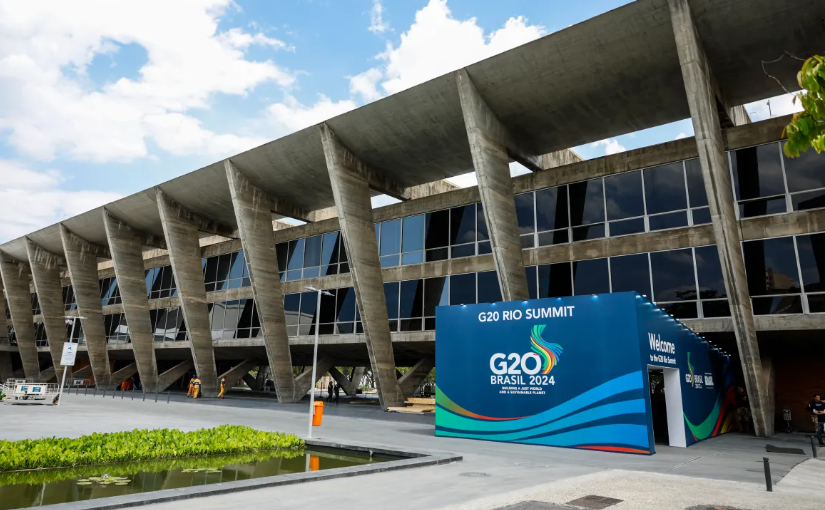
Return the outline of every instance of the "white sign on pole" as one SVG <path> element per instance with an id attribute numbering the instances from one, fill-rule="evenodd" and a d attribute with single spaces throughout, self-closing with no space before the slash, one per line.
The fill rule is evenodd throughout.
<path id="1" fill-rule="evenodd" d="M 74 366 L 76 358 L 78 344 L 67 342 L 63 346 L 62 355 L 60 363 L 61 366 Z"/>

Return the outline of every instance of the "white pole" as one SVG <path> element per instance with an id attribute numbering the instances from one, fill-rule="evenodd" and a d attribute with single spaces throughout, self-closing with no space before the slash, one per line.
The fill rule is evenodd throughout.
<path id="1" fill-rule="evenodd" d="M 59 406 L 61 402 L 62 390 L 64 386 L 65 382 L 67 367 L 63 365 L 63 372 L 61 382 L 59 389 L 57 405 Z M 76 323 L 76 318 L 72 318 L 72 326 L 70 335 L 69 340 L 70 344 L 72 342 Z"/>
<path id="2" fill-rule="evenodd" d="M 308 438 L 312 438 L 312 420 L 314 412 L 315 383 L 316 381 L 316 369 L 318 348 L 319 332 L 320 309 L 321 301 L 321 290 L 317 290 L 317 299 L 315 323 L 315 333 L 313 357 L 311 386 L 309 410 Z"/>

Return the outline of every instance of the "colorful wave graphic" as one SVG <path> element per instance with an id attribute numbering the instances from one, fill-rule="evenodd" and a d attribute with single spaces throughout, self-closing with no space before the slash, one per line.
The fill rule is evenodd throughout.
<path id="1" fill-rule="evenodd" d="M 694 372 L 693 367 L 690 362 L 690 352 L 687 352 L 687 362 L 688 368 L 690 372 L 691 378 L 691 387 L 694 387 L 695 383 L 695 376 Z"/>
<path id="2" fill-rule="evenodd" d="M 714 407 L 704 421 L 694 425 L 688 418 L 686 414 L 684 416 L 685 421 L 691 434 L 696 441 L 700 441 L 726 433 L 732 430 L 733 426 L 736 421 L 736 399 L 734 379 L 729 372 L 725 374 L 725 391 L 721 393 Z"/>
<path id="3" fill-rule="evenodd" d="M 531 349 L 542 358 L 542 367 L 541 374 L 547 375 L 557 364 L 564 349 L 559 344 L 546 342 L 542 337 L 542 334 L 547 325 L 534 325 L 531 331 Z"/>

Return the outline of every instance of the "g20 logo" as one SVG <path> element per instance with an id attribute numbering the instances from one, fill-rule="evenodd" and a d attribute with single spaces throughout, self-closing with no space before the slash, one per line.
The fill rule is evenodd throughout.
<path id="1" fill-rule="evenodd" d="M 523 373 L 529 375 L 537 374 L 542 369 L 542 361 L 538 355 L 532 352 L 521 355 L 514 353 L 507 355 L 503 353 L 497 353 L 490 357 L 490 368 L 494 375 L 519 375 Z"/>

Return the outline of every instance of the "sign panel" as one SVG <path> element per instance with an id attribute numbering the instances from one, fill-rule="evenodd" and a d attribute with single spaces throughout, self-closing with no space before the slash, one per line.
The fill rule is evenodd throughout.
<path id="1" fill-rule="evenodd" d="M 63 346 L 62 354 L 60 364 L 62 366 L 74 366 L 75 364 L 78 344 L 66 342 Z"/>

